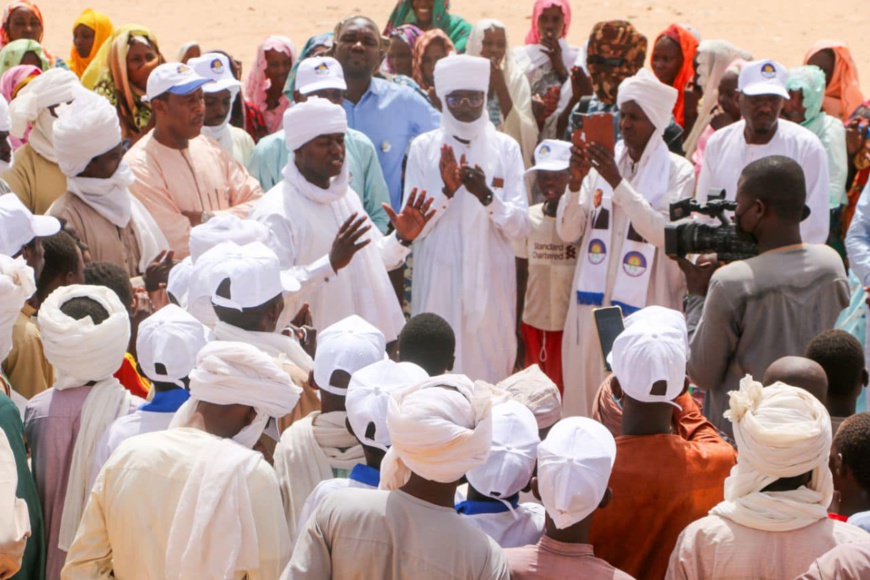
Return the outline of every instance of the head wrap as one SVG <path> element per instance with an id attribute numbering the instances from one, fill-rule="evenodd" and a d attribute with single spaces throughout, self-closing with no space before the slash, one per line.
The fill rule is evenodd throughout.
<path id="1" fill-rule="evenodd" d="M 492 441 L 490 451 L 484 463 L 468 471 L 467 478 L 470 485 L 479 492 L 489 497 L 506 501 L 527 486 L 533 474 L 537 459 L 536 453 L 540 441 L 537 422 L 531 411 L 522 404 L 512 400 L 508 400 L 492 407 Z M 513 513 L 513 507 L 508 503 L 509 508 Z"/>
<path id="2" fill-rule="evenodd" d="M 5 360 L 12 348 L 12 334 L 13 326 L 24 303 L 36 291 L 33 269 L 29 267 L 23 257 L 13 258 L 0 254 L 0 362 Z"/>
<path id="3" fill-rule="evenodd" d="M 321 390 L 340 396 L 347 395 L 347 389 L 336 387 L 331 384 L 332 375 L 337 371 L 344 371 L 351 375 L 364 368 L 384 359 L 386 355 L 386 341 L 382 332 L 359 316 L 352 315 L 329 326 L 318 335 L 318 344 L 313 368 L 314 381 Z"/>
<path id="4" fill-rule="evenodd" d="M 190 239 L 190 255 L 192 262 L 196 262 L 205 252 L 223 242 L 230 241 L 240 245 L 256 242 L 266 242 L 269 235 L 269 229 L 261 223 L 251 220 L 244 219 L 232 214 L 221 214 L 210 219 L 205 223 L 191 228 Z"/>
<path id="5" fill-rule="evenodd" d="M 697 69 L 698 84 L 702 91 L 703 96 L 699 107 L 698 118 L 691 132 L 685 141 L 684 146 L 687 153 L 687 158 L 691 158 L 696 148 L 700 137 L 708 127 L 718 105 L 718 89 L 721 78 L 729 66 L 735 59 L 752 60 L 752 56 L 749 52 L 742 50 L 726 41 L 720 40 L 701 41 L 698 47 L 697 60 L 698 64 Z"/>
<path id="6" fill-rule="evenodd" d="M 37 56 L 41 64 L 39 68 L 43 71 L 47 70 L 52 67 L 49 60 L 46 56 L 39 42 L 29 39 L 20 39 L 7 44 L 0 52 L 0 75 L 12 68 L 20 65 L 22 60 L 27 53 L 32 52 Z"/>
<path id="7" fill-rule="evenodd" d="M 5 98 L 0 95 L 0 132 L 6 132 L 8 133 L 11 129 L 11 119 L 9 113 L 9 107 L 8 103 Z"/>
<path id="8" fill-rule="evenodd" d="M 325 99 L 313 97 L 304 102 L 300 103 L 289 109 L 284 113 L 284 122 L 285 138 L 289 151 L 294 152 L 307 143 L 319 136 L 333 134 L 343 134 L 347 132 L 347 117 L 343 107 L 336 105 Z"/>
<path id="9" fill-rule="evenodd" d="M 334 32 L 328 32 L 309 37 L 294 63 L 289 74 L 283 91 L 288 100 L 293 101 L 293 93 L 295 89 L 295 81 L 299 64 L 304 60 L 313 55 L 315 48 L 321 47 L 325 47 L 327 51 L 331 50 L 334 44 Z"/>
<path id="10" fill-rule="evenodd" d="M 389 431 L 386 422 L 387 413 L 391 396 L 403 389 L 428 380 L 427 372 L 413 363 L 405 362 L 398 363 L 385 359 L 365 367 L 353 373 L 347 391 L 345 406 L 349 423 L 356 438 L 364 445 L 387 451 L 391 443 Z M 374 436 L 369 438 L 366 434 L 370 424 L 374 424 Z"/>
<path id="11" fill-rule="evenodd" d="M 468 140 L 481 136 L 490 122 L 486 113 L 486 103 L 484 102 L 483 112 L 478 119 L 469 123 L 459 121 L 454 117 L 446 103 L 447 96 L 453 92 L 461 90 L 482 92 L 485 100 L 489 88 L 490 68 L 490 63 L 487 59 L 466 55 L 451 55 L 443 59 L 439 60 L 435 67 L 434 75 L 436 92 L 438 97 L 444 105 L 442 109 L 442 127 L 448 135 Z"/>
<path id="12" fill-rule="evenodd" d="M 439 29 L 444 31 L 455 45 L 457 52 L 465 52 L 466 44 L 472 25 L 460 17 L 449 14 L 450 0 L 434 0 L 429 29 Z M 384 30 L 383 35 L 388 37 L 393 29 L 404 24 L 419 24 L 412 6 L 412 0 L 398 0 L 389 18 L 388 23 Z"/>
<path id="13" fill-rule="evenodd" d="M 29 124 L 33 125 L 29 138 L 29 143 L 38 154 L 52 162 L 56 162 L 52 134 L 55 118 L 49 110 L 49 107 L 74 100 L 74 88 L 81 85 L 73 73 L 60 69 L 51 69 L 38 76 L 19 92 L 10 105 L 10 115 L 12 122 L 12 134 L 17 137 L 23 137 Z"/>
<path id="14" fill-rule="evenodd" d="M 555 424 L 561 418 L 562 404 L 561 395 L 556 384 L 535 364 L 509 377 L 498 383 L 497 387 L 505 391 L 517 401 L 526 406 L 535 416 L 539 429 L 545 429 Z"/>
<path id="15" fill-rule="evenodd" d="M 452 42 L 446 34 L 441 29 L 431 29 L 422 34 L 414 46 L 412 54 L 412 72 L 414 80 L 423 91 L 427 92 L 433 87 L 423 75 L 422 65 L 426 52 L 430 45 L 435 44 L 441 44 L 448 55 L 455 53 L 455 48 Z"/>
<path id="16" fill-rule="evenodd" d="M 170 271 L 167 282 L 167 293 L 171 295 L 175 300 L 177 304 L 188 311 L 188 295 L 190 283 L 190 279 L 193 269 L 192 259 L 189 255 L 181 261 L 175 264 Z"/>
<path id="17" fill-rule="evenodd" d="M 426 480 L 442 483 L 457 482 L 465 473 L 484 463 L 490 450 L 492 439 L 492 391 L 481 383 L 474 383 L 464 375 L 447 375 L 436 377 L 396 394 L 390 402 L 387 417 L 387 424 L 393 444 L 382 461 L 380 489 L 396 490 L 408 482 L 412 472 Z"/>
<path id="18" fill-rule="evenodd" d="M 74 94 L 75 98 L 70 105 L 59 107 L 58 116 L 53 128 L 53 142 L 58 166 L 67 177 L 74 177 L 80 174 L 93 159 L 111 150 L 120 144 L 122 140 L 121 132 L 115 108 L 110 105 L 107 100 L 79 86 Z"/>
<path id="19" fill-rule="evenodd" d="M 111 38 L 114 30 L 112 23 L 108 16 L 89 8 L 83 11 L 72 27 L 73 32 L 79 25 L 83 25 L 94 31 L 94 40 L 89 54 L 85 57 L 81 57 L 75 47 L 72 47 L 70 57 L 70 70 L 80 78 L 105 42 Z"/>
<path id="20" fill-rule="evenodd" d="M 0 28 L 0 46 L 5 46 L 11 41 L 7 31 L 7 24 L 12 13 L 17 9 L 24 8 L 32 12 L 43 26 L 43 30 L 37 41 L 41 43 L 44 35 L 44 19 L 38 6 L 29 0 L 14 0 L 5 6 L 2 17 L 2 28 Z"/>
<path id="21" fill-rule="evenodd" d="M 21 83 L 31 80 L 42 72 L 41 69 L 32 65 L 19 65 L 11 68 L 0 76 L 0 93 L 9 103 L 13 100 L 19 90 L 25 86 Z"/>
<path id="22" fill-rule="evenodd" d="M 570 417 L 562 420 L 554 426 L 546 438 L 538 447 L 537 454 L 538 464 L 537 468 L 538 488 L 544 507 L 558 529 L 565 529 L 585 519 L 596 510 L 606 493 L 617 450 L 614 438 L 604 426 L 590 418 Z"/>
<path id="23" fill-rule="evenodd" d="M 282 116 L 291 104 L 286 95 L 281 94 L 278 106 L 270 111 L 266 103 L 267 93 L 271 86 L 271 82 L 266 73 L 267 65 L 266 52 L 272 50 L 288 55 L 291 60 L 291 65 L 297 63 L 296 48 L 292 40 L 284 36 L 274 35 L 268 37 L 258 48 L 256 59 L 247 79 L 246 86 L 247 96 L 255 107 L 266 118 L 268 133 L 274 133 L 280 129 Z"/>
<path id="24" fill-rule="evenodd" d="M 677 98 L 678 91 L 674 88 L 660 82 L 653 73 L 646 69 L 642 69 L 635 76 L 625 79 L 618 88 L 617 106 L 621 106 L 628 101 L 633 101 L 638 104 L 656 129 L 656 135 L 660 136 L 669 125 L 673 108 Z"/>
<path id="25" fill-rule="evenodd" d="M 415 53 L 415 46 L 418 39 L 423 35 L 423 31 L 413 24 L 405 24 L 392 29 L 389 34 L 389 39 L 396 38 L 403 42 L 408 48 L 412 55 L 412 60 Z M 381 67 L 384 72 L 394 74 L 397 72 L 390 62 L 389 58 L 385 58 Z M 449 45 L 452 46 L 452 41 Z"/>
<path id="26" fill-rule="evenodd" d="M 724 416 L 731 420 L 738 449 L 737 464 L 725 482 L 725 499 L 709 512 L 754 529 L 778 532 L 800 529 L 825 518 L 833 495 L 833 480 L 828 464 L 832 440 L 830 416 L 824 406 L 806 390 L 779 383 L 764 387 L 747 375 L 741 382 L 739 390 L 730 392 L 730 409 Z M 763 492 L 764 488 L 779 479 L 799 476 L 811 472 L 810 484 L 791 491 Z"/>
<path id="27" fill-rule="evenodd" d="M 236 435 L 233 440 L 250 449 L 257 443 L 270 418 L 280 418 L 292 412 L 302 392 L 291 380 L 288 374 L 278 366 L 273 358 L 250 344 L 230 341 L 212 341 L 202 348 L 197 356 L 196 366 L 189 376 L 191 397 L 178 411 L 169 428 L 185 425 L 194 414 L 199 401 L 220 405 L 238 404 L 253 407 L 257 414 L 256 419 Z"/>
<path id="28" fill-rule="evenodd" d="M 0 428 L 0 512 L 4 513 L 0 524 L 0 568 L 7 572 L 10 563 L 14 572 L 21 563 L 27 542 L 27 538 L 31 536 L 31 525 L 27 502 L 23 499 L 16 496 L 18 489 L 18 465 L 5 431 Z"/>
<path id="29" fill-rule="evenodd" d="M 196 41 L 189 41 L 182 44 L 179 48 L 177 55 L 177 62 L 186 63 L 185 57 L 190 50 L 194 48 L 199 48 L 201 52 L 200 44 Z"/>
<path id="30" fill-rule="evenodd" d="M 676 76 L 672 86 L 677 90 L 677 98 L 673 110 L 674 119 L 681 127 L 685 127 L 685 114 L 684 91 L 688 83 L 692 81 L 695 75 L 695 67 L 694 63 L 698 48 L 699 40 L 692 31 L 677 24 L 672 24 L 656 39 L 655 43 L 664 36 L 678 43 L 683 59 L 682 65 Z"/>
<path id="31" fill-rule="evenodd" d="M 790 91 L 800 91 L 803 97 L 802 104 L 805 110 L 805 117 L 801 125 L 818 134 L 814 127 L 825 115 L 822 110 L 825 91 L 825 75 L 821 69 L 813 65 L 808 65 L 792 68 L 789 72 L 786 88 Z"/>
<path id="32" fill-rule="evenodd" d="M 811 57 L 822 50 L 831 50 L 834 54 L 834 67 L 832 76 L 827 86 L 823 106 L 825 112 L 844 121 L 865 101 L 860 88 L 857 68 L 850 51 L 844 43 L 833 40 L 824 40 L 815 43 L 805 55 L 804 64 L 807 64 Z"/>
<path id="33" fill-rule="evenodd" d="M 526 45 L 533 44 L 540 44 L 541 39 L 538 27 L 538 22 L 542 13 L 547 9 L 553 7 L 559 8 L 562 12 L 564 19 L 564 29 L 561 38 L 565 38 L 569 32 L 571 20 L 571 8 L 568 0 L 536 0 L 533 8 L 533 12 L 531 20 L 531 27 L 525 38 Z"/>
<path id="34" fill-rule="evenodd" d="M 616 100 L 617 90 L 623 80 L 634 75 L 643 67 L 647 46 L 647 40 L 630 22 L 617 20 L 598 23 L 594 26 L 589 38 L 587 50 L 587 63 L 591 81 L 597 97 L 603 104 L 613 104 Z M 614 63 L 598 62 L 598 59 L 612 60 Z"/>
<path id="35" fill-rule="evenodd" d="M 185 385 L 182 380 L 188 377 L 195 365 L 197 354 L 208 341 L 207 330 L 199 321 L 178 306 L 171 304 L 162 308 L 142 322 L 139 327 L 137 337 L 137 348 L 138 362 L 147 378 L 153 381 L 172 383 L 184 389 Z M 163 366 L 161 370 L 157 370 L 157 364 Z"/>

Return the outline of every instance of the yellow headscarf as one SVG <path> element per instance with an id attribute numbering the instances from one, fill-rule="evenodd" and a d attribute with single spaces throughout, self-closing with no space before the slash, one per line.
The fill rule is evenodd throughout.
<path id="1" fill-rule="evenodd" d="M 113 26 L 108 16 L 89 8 L 85 10 L 75 22 L 73 26 L 73 30 L 81 24 L 95 31 L 95 38 L 89 54 L 86 58 L 82 58 L 78 53 L 74 45 L 72 48 L 69 64 L 71 71 L 81 78 L 88 66 L 92 61 L 102 46 L 113 35 Z"/>
<path id="2" fill-rule="evenodd" d="M 116 39 L 121 36 L 132 31 L 138 31 L 143 35 L 153 39 L 153 37 L 148 29 L 144 27 L 136 25 L 124 25 L 114 30 L 109 37 L 102 45 L 96 53 L 92 52 L 90 63 L 85 70 L 80 79 L 83 85 L 89 90 L 93 90 L 105 69 L 109 68 L 109 58 L 111 46 Z M 126 58 L 126 51 L 124 55 Z"/>

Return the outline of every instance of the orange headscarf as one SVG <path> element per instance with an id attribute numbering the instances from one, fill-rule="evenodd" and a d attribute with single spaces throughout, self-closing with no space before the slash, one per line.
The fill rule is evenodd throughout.
<path id="1" fill-rule="evenodd" d="M 434 42 L 440 42 L 444 47 L 447 53 L 449 54 L 455 51 L 454 45 L 446 33 L 439 29 L 434 28 L 425 32 L 418 38 L 413 50 L 413 78 L 424 92 L 428 92 L 431 87 L 423 77 L 422 68 L 422 63 L 427 47 Z"/>
<path id="2" fill-rule="evenodd" d="M 72 47 L 69 64 L 71 70 L 80 78 L 98 52 L 103 43 L 110 39 L 113 33 L 113 26 L 108 16 L 89 8 L 84 11 L 75 22 L 73 26 L 74 31 L 79 25 L 83 25 L 93 30 L 95 34 L 94 40 L 90 52 L 86 58 L 81 57 L 74 46 Z"/>
<path id="3" fill-rule="evenodd" d="M 685 109 L 684 92 L 687 85 L 695 77 L 695 68 L 694 61 L 697 53 L 699 42 L 693 33 L 678 25 L 672 24 L 656 38 L 656 44 L 661 37 L 667 37 L 679 44 L 683 58 L 683 63 L 674 81 L 673 87 L 677 89 L 678 95 L 673 111 L 674 118 L 677 124 L 684 128 Z"/>
<path id="4" fill-rule="evenodd" d="M 0 28 L 0 49 L 11 41 L 6 30 L 6 25 L 9 18 L 16 9 L 25 8 L 31 11 L 43 25 L 43 34 L 36 40 L 41 43 L 44 32 L 44 19 L 38 6 L 29 0 L 16 0 L 6 5 L 3 12 L 2 19 L 2 28 Z"/>
<path id="5" fill-rule="evenodd" d="M 804 64 L 808 62 L 811 57 L 822 50 L 830 50 L 834 53 L 835 61 L 833 73 L 826 90 L 822 109 L 828 114 L 836 117 L 845 122 L 854 111 L 865 101 L 861 92 L 858 77 L 858 72 L 850 51 L 844 43 L 837 41 L 825 40 L 815 43 L 805 55 Z"/>

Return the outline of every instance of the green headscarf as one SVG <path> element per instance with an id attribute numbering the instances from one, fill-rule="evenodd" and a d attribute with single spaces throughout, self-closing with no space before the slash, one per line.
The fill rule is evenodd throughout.
<path id="1" fill-rule="evenodd" d="M 44 71 L 48 70 L 52 66 L 49 60 L 45 55 L 40 43 L 31 39 L 20 39 L 11 42 L 4 47 L 0 52 L 0 76 L 11 68 L 20 65 L 26 53 L 31 52 L 35 53 L 41 62 L 40 68 Z"/>
<path id="2" fill-rule="evenodd" d="M 435 0 L 433 12 L 431 28 L 437 28 L 443 30 L 452 41 L 457 52 L 464 53 L 473 26 L 462 18 L 448 13 L 450 7 L 449 0 Z M 405 24 L 419 25 L 412 7 L 412 0 L 399 0 L 390 16 L 388 24 L 383 35 L 388 37 L 392 29 Z"/>
<path id="3" fill-rule="evenodd" d="M 795 67 L 789 71 L 789 76 L 786 87 L 790 91 L 801 91 L 803 98 L 802 104 L 805 109 L 805 119 L 800 125 L 818 134 L 822 127 L 815 127 L 824 120 L 824 113 L 822 107 L 826 86 L 826 80 L 824 72 L 816 66 L 812 65 Z"/>

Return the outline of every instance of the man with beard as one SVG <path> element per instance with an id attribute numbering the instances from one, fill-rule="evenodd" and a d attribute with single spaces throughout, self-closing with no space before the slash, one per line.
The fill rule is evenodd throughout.
<path id="1" fill-rule="evenodd" d="M 697 199 L 704 204 L 711 189 L 725 189 L 727 199 L 735 200 L 740 174 L 750 162 L 774 155 L 782 155 L 792 159 L 804 170 L 806 178 L 806 203 L 811 212 L 800 228 L 801 239 L 808 243 L 826 243 L 829 229 L 829 183 L 827 155 L 821 142 L 813 133 L 797 124 L 780 118 L 784 100 L 790 99 L 785 85 L 789 73 L 780 63 L 769 60 L 760 60 L 746 64 L 740 73 L 738 83 L 740 112 L 744 119 L 716 132 L 708 142 L 696 192 Z"/>
<path id="2" fill-rule="evenodd" d="M 832 328 L 839 314 L 850 302 L 845 270 L 839 255 L 828 246 L 803 243 L 801 220 L 805 213 L 806 188 L 803 169 L 796 161 L 780 154 L 753 161 L 743 171 L 737 184 L 735 220 L 739 232 L 758 241 L 759 256 L 726 265 L 709 276 L 713 268 L 693 265 L 684 259 L 679 261 L 686 273 L 690 293 L 706 297 L 700 321 L 691 341 L 688 373 L 695 384 L 707 391 L 704 412 L 708 419 L 722 431 L 730 435 L 733 425 L 723 417 L 729 402 L 728 393 L 737 389 L 745 375 L 762 376 L 769 365 L 783 356 L 801 355 L 815 336 Z"/>

